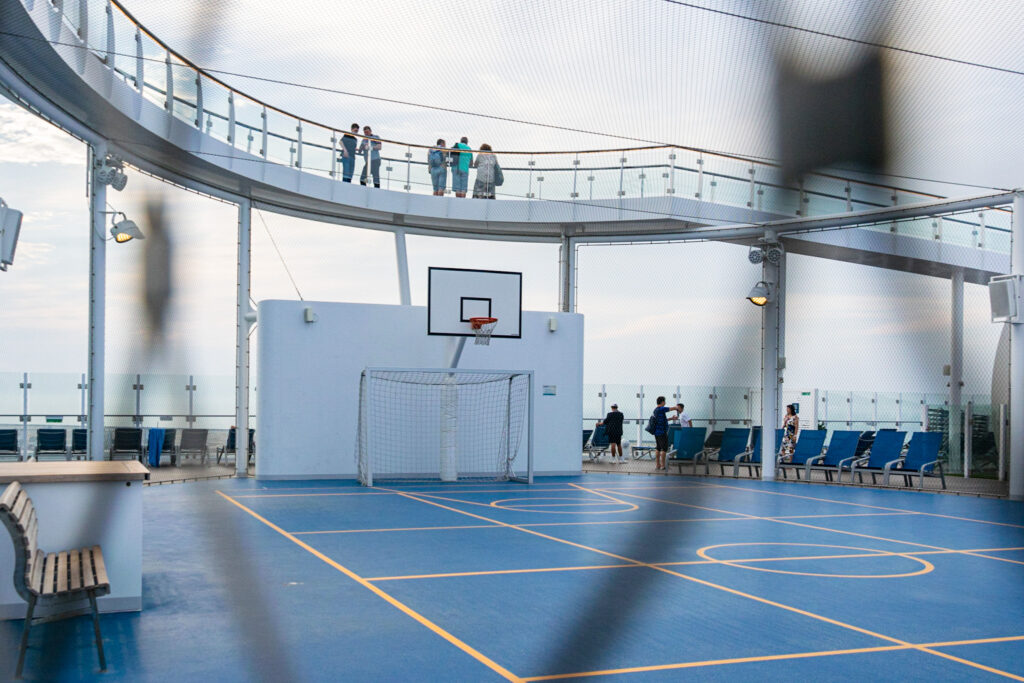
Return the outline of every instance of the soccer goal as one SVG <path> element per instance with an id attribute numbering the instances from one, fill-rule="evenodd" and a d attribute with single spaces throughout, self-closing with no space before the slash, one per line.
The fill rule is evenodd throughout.
<path id="1" fill-rule="evenodd" d="M 367 486 L 373 486 L 375 480 L 437 480 L 448 482 L 468 479 L 511 480 L 533 483 L 533 372 L 453 369 L 410 369 L 366 368 L 361 375 L 357 451 L 359 481 Z"/>

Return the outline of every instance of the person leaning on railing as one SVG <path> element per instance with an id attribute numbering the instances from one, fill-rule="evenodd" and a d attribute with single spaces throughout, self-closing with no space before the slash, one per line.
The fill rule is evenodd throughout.
<path id="1" fill-rule="evenodd" d="M 503 182 L 503 173 L 494 154 L 490 153 L 492 149 L 489 144 L 482 144 L 473 165 L 477 170 L 473 193 L 473 198 L 495 199 L 496 186 L 500 186 Z"/>
<path id="2" fill-rule="evenodd" d="M 470 151 L 459 151 L 462 150 L 472 150 L 469 146 L 467 137 L 463 136 L 460 142 L 453 145 L 452 160 L 451 164 L 452 168 L 452 188 L 456 197 L 465 197 L 468 186 L 468 175 L 473 156 Z"/>
<path id="3" fill-rule="evenodd" d="M 444 150 L 446 143 L 444 139 L 437 139 L 436 148 L 429 150 L 428 155 L 428 168 L 430 173 L 434 196 L 443 196 L 446 189 L 447 178 L 448 152 Z"/>
<path id="4" fill-rule="evenodd" d="M 368 171 L 373 177 L 374 188 L 380 188 L 380 174 L 381 152 L 382 144 L 379 136 L 373 134 L 370 126 L 364 126 L 363 130 L 364 134 L 364 138 L 360 146 L 360 150 L 364 156 L 365 160 L 360 182 L 361 185 L 366 185 L 368 180 Z"/>
<path id="5" fill-rule="evenodd" d="M 350 128 L 351 132 L 344 134 L 341 141 L 342 145 L 342 155 L 341 159 L 343 172 L 343 182 L 351 182 L 354 171 L 356 152 L 358 142 L 356 137 L 359 132 L 359 124 L 353 123 Z"/>

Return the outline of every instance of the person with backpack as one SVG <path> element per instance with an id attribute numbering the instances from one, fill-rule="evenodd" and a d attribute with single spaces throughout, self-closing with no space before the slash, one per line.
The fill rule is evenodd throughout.
<path id="1" fill-rule="evenodd" d="M 665 470 L 668 447 L 668 413 L 672 410 L 665 405 L 665 396 L 658 396 L 656 403 L 656 407 L 651 415 L 647 426 L 646 431 L 655 437 L 656 445 L 656 470 Z"/>
<path id="2" fill-rule="evenodd" d="M 473 159 L 471 148 L 468 144 L 468 138 L 463 136 L 460 142 L 453 145 L 453 150 L 468 150 L 466 151 L 454 151 L 451 153 L 452 159 L 452 188 L 456 197 L 465 198 L 468 185 L 468 179 L 469 169 Z"/>
<path id="3" fill-rule="evenodd" d="M 446 142 L 442 139 L 438 139 L 436 143 L 437 147 L 429 150 L 427 162 L 433 189 L 434 196 L 443 196 L 446 190 L 447 178 L 448 152 L 444 149 Z"/>
<path id="4" fill-rule="evenodd" d="M 473 198 L 495 199 L 495 188 L 503 183 L 503 173 L 489 144 L 481 144 L 480 152 L 472 164 L 477 170 L 473 193 Z"/>

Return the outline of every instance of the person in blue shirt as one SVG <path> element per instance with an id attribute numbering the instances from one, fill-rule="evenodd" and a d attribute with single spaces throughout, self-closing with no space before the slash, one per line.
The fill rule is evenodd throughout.
<path id="1" fill-rule="evenodd" d="M 434 196 L 443 196 L 446 190 L 448 158 L 448 152 L 444 149 L 446 144 L 445 139 L 438 139 L 436 143 L 437 147 L 429 150 L 428 155 L 428 168 L 431 178 Z"/>
<path id="2" fill-rule="evenodd" d="M 664 405 L 666 400 L 664 396 L 658 396 L 656 403 L 656 407 L 653 412 L 654 424 L 654 429 L 653 433 L 656 443 L 656 470 L 665 470 L 668 447 L 668 413 L 673 410 Z"/>
<path id="3" fill-rule="evenodd" d="M 358 142 L 357 138 L 359 131 L 359 124 L 353 123 L 350 128 L 351 132 L 343 135 L 341 142 L 342 146 L 341 155 L 343 182 L 351 182 L 354 172 L 356 152 Z"/>
<path id="4" fill-rule="evenodd" d="M 381 144 L 379 136 L 374 135 L 370 126 L 363 126 L 364 138 L 360 146 L 360 151 L 364 156 L 365 160 L 360 182 L 361 185 L 366 185 L 371 174 L 373 178 L 373 183 L 375 188 L 380 188 L 380 182 Z"/>

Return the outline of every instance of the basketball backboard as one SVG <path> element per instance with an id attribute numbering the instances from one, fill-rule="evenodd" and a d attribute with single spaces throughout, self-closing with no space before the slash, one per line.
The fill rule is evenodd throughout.
<path id="1" fill-rule="evenodd" d="M 491 338 L 521 338 L 522 299 L 522 274 L 518 272 L 432 267 L 428 268 L 428 335 L 474 337 L 469 319 L 473 317 L 493 317 L 499 319 Z"/>

